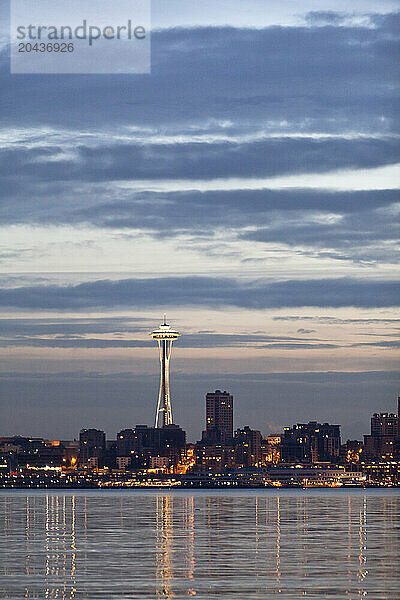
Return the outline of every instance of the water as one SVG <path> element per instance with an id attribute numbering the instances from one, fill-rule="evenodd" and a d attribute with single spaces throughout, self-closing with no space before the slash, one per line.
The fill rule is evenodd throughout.
<path id="1" fill-rule="evenodd" d="M 267 490 L 227 492 L 206 490 L 165 492 L 149 491 L 26 491 L 0 491 L 0 597 L 7 600 L 36 599 L 182 599 L 186 598 L 230 600 L 323 598 L 353 600 L 365 597 L 374 600 L 400 600 L 400 492 L 396 490 Z"/>

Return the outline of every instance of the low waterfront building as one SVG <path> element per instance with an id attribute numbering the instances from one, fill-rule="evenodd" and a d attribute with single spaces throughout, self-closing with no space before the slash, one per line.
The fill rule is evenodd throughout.
<path id="1" fill-rule="evenodd" d="M 391 486 L 400 486 L 400 460 L 377 460 L 372 462 L 363 463 L 360 465 L 366 477 L 368 482 L 374 485 Z"/>
<path id="2" fill-rule="evenodd" d="M 300 464 L 294 465 L 284 465 L 272 466 L 267 469 L 267 480 L 272 483 L 284 486 L 297 485 L 301 485 L 306 487 L 351 484 L 359 485 L 365 483 L 366 477 L 361 471 L 353 472 L 346 471 L 344 467 L 335 467 L 328 465 L 320 465 L 312 464 L 308 465 Z"/>

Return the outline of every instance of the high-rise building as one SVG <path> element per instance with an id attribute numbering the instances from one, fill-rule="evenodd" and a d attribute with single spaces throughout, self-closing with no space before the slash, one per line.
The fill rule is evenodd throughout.
<path id="1" fill-rule="evenodd" d="M 82 429 L 80 432 L 80 463 L 87 463 L 90 458 L 96 458 L 98 459 L 102 457 L 106 448 L 106 437 L 104 431 L 93 429 Z"/>
<path id="2" fill-rule="evenodd" d="M 184 448 L 186 444 L 186 432 L 179 427 L 179 425 L 171 424 L 167 425 L 160 430 L 160 442 L 161 448 Z"/>
<path id="3" fill-rule="evenodd" d="M 171 424 L 161 428 L 155 428 L 144 425 L 138 425 L 133 429 L 127 429 L 122 431 L 117 434 L 117 447 L 119 456 L 126 456 L 134 452 L 140 452 L 146 450 L 155 450 L 159 451 L 170 448 L 184 448 L 186 444 L 186 432 L 177 425 Z"/>
<path id="4" fill-rule="evenodd" d="M 125 457 L 138 449 L 137 438 L 136 434 L 134 429 L 126 429 L 121 431 L 117 435 L 117 455 L 120 457 Z"/>
<path id="5" fill-rule="evenodd" d="M 284 428 L 284 432 L 282 438 L 282 460 L 286 462 L 299 462 L 303 463 L 326 462 L 335 462 L 339 459 L 341 444 L 340 429 L 340 425 L 331 425 L 327 423 L 321 424 L 313 421 L 306 424 L 298 424 L 291 427 Z"/>
<path id="6" fill-rule="evenodd" d="M 399 419 L 397 415 L 390 413 L 374 413 L 371 419 L 371 436 L 395 436 L 399 435 Z"/>
<path id="7" fill-rule="evenodd" d="M 212 393 L 207 393 L 206 398 L 206 430 L 203 434 L 203 441 L 207 441 L 214 444 L 221 443 L 225 444 L 232 442 L 233 434 L 233 396 L 225 391 L 217 390 Z"/>
<path id="8" fill-rule="evenodd" d="M 167 426 L 173 424 L 170 391 L 170 371 L 169 366 L 171 355 L 173 341 L 179 338 L 180 334 L 176 331 L 172 330 L 166 321 L 166 316 L 164 313 L 164 319 L 159 328 L 150 333 L 153 339 L 157 341 L 159 349 L 160 367 L 160 385 L 156 412 L 155 421 L 155 428 Z M 162 424 L 158 423 L 162 415 Z"/>
<path id="9" fill-rule="evenodd" d="M 196 444 L 195 451 L 195 472 L 203 471 L 216 472 L 224 471 L 227 469 L 231 469 L 235 466 L 234 457 L 234 447 L 220 444 Z"/>
<path id="10" fill-rule="evenodd" d="M 256 430 L 252 430 L 249 426 L 246 426 L 242 429 L 238 429 L 235 433 L 234 444 L 235 442 L 235 464 L 239 466 L 240 465 L 245 467 L 260 466 L 262 458 L 261 448 L 262 436 L 260 431 Z"/>
<path id="11" fill-rule="evenodd" d="M 371 431 L 370 435 L 364 435 L 365 454 L 367 459 L 382 458 L 392 458 L 400 456 L 400 416 L 390 413 L 374 413 L 371 419 Z"/>

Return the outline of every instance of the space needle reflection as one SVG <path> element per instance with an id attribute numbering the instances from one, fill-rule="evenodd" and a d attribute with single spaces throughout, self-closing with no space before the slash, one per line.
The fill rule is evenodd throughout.
<path id="1" fill-rule="evenodd" d="M 156 500 L 156 577 L 157 584 L 156 589 L 157 598 L 174 598 L 175 596 L 171 588 L 171 584 L 174 576 L 172 562 L 173 526 L 173 500 L 172 496 L 161 496 L 157 495 Z"/>

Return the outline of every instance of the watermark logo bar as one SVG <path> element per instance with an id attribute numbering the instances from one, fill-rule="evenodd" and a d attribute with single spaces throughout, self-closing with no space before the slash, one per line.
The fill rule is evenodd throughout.
<path id="1" fill-rule="evenodd" d="M 11 46 L 11 73 L 34 73 L 39 74 L 82 73 L 86 74 L 107 73 L 150 73 L 151 65 L 151 11 L 150 0 L 34 0 L 11 0 L 10 40 Z"/>

